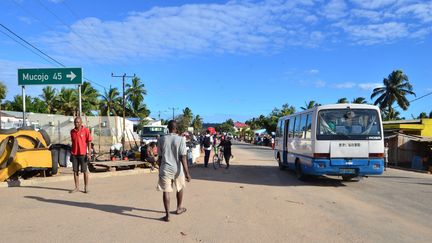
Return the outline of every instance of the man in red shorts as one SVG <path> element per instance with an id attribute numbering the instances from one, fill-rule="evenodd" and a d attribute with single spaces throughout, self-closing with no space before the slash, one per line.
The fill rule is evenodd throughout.
<path id="1" fill-rule="evenodd" d="M 74 121 L 75 128 L 71 130 L 71 136 L 72 146 L 71 155 L 71 159 L 73 166 L 74 175 L 75 189 L 70 191 L 70 193 L 74 193 L 79 191 L 79 168 L 81 168 L 81 171 L 84 175 L 84 183 L 85 185 L 83 193 L 88 193 L 88 173 L 87 164 L 90 159 L 90 153 L 87 151 L 91 151 L 91 142 L 92 140 L 89 129 L 83 126 L 81 117 L 76 117 Z"/>

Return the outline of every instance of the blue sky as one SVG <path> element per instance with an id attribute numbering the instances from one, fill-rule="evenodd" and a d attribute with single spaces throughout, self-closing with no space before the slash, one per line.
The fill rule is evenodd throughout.
<path id="1" fill-rule="evenodd" d="M 344 96 L 350 100 L 356 97 L 365 97 L 368 101 L 373 88 L 382 85 L 382 80 L 394 70 L 401 69 L 407 74 L 418 97 L 432 92 L 431 42 L 432 30 L 432 1 L 396 0 L 343 0 L 193 1 L 141 1 L 125 0 L 121 1 L 45 0 L 0 0 L 0 22 L 36 46 L 67 66 L 83 68 L 84 76 L 98 84 L 92 84 L 101 91 L 111 85 L 121 88 L 121 80 L 112 78 L 110 74 L 135 73 L 145 83 L 148 94 L 145 99 L 153 117 L 157 117 L 159 110 L 162 118 L 169 118 L 172 114 L 170 107 L 178 108 L 176 115 L 187 106 L 203 117 L 205 122 L 222 122 L 229 118 L 242 121 L 262 114 L 266 115 L 274 108 L 287 103 L 299 109 L 307 101 L 314 100 L 322 104 L 333 103 Z M 17 84 L 17 67 L 56 67 L 4 35 L 5 30 L 0 28 L 0 78 L 9 88 L 8 99 L 21 92 Z M 402 116 L 410 118 L 424 111 L 428 113 L 432 111 L 432 95 L 412 103 L 408 111 L 401 111 Z M 28 95 L 39 96 L 41 87 L 26 87 Z M 416 98 L 408 95 L 409 100 Z"/>

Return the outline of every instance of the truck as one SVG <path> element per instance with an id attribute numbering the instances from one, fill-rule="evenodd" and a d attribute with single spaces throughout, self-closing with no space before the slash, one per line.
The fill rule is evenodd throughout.
<path id="1" fill-rule="evenodd" d="M 152 142 L 157 142 L 157 138 L 164 135 L 168 134 L 168 129 L 166 125 L 145 125 L 142 129 L 140 133 L 141 142 L 144 144 L 148 144 Z"/>

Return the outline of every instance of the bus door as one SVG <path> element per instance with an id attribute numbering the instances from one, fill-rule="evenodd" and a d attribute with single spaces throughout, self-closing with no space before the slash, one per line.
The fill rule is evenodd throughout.
<path id="1" fill-rule="evenodd" d="M 286 119 L 284 122 L 284 124 L 283 129 L 284 127 L 283 136 L 283 158 L 282 163 L 284 164 L 288 164 L 288 157 L 287 159 L 288 151 L 288 131 L 289 123 L 290 119 Z"/>

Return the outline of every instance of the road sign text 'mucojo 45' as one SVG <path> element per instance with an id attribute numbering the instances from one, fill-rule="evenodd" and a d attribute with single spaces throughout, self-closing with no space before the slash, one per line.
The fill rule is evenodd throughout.
<path id="1" fill-rule="evenodd" d="M 65 85 L 69 84 L 80 85 L 82 84 L 82 68 L 30 68 L 26 69 L 18 69 L 18 85 Z"/>

